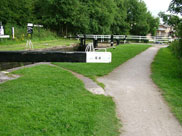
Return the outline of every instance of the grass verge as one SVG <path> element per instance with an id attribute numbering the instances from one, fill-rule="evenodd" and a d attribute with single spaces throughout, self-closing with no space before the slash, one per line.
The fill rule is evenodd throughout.
<path id="1" fill-rule="evenodd" d="M 0 100 L 0 135 L 5 136 L 13 135 L 14 136 L 20 136 L 24 135 L 33 136 L 59 136 L 57 135 L 66 136 L 119 136 L 119 123 L 116 117 L 115 105 L 111 97 L 107 97 L 102 95 L 94 95 L 89 92 L 84 88 L 84 84 L 70 73 L 59 68 L 46 65 L 41 65 L 33 67 L 22 69 L 12 73 L 21 75 L 21 77 L 15 80 L 9 81 L 0 85 Z"/>
<path id="2" fill-rule="evenodd" d="M 160 50 L 155 58 L 154 62 L 152 64 L 152 75 L 151 75 L 154 82 L 162 89 L 164 98 L 165 98 L 171 108 L 172 112 L 176 115 L 177 118 L 180 122 L 182 125 L 182 62 L 181 62 L 172 54 L 170 49 L 168 48 L 162 48 Z"/>
<path id="3" fill-rule="evenodd" d="M 48 40 L 50 39 L 46 40 L 32 40 L 33 46 L 34 44 L 34 49 L 40 49 L 49 48 L 57 46 L 61 46 L 65 45 L 68 46 L 72 44 L 78 43 L 80 42 L 76 40 L 72 40 L 63 38 L 57 38 L 59 39 Z M 20 41 L 18 42 L 10 40 L 5 42 L 0 43 L 0 50 L 3 51 L 11 51 L 22 50 L 26 50 L 26 41 Z"/>
<path id="4" fill-rule="evenodd" d="M 106 64 L 87 63 L 53 63 L 61 67 L 63 67 L 65 68 L 81 74 L 90 78 L 95 81 L 96 81 L 96 77 L 101 76 L 103 76 L 109 73 L 114 69 L 120 65 L 138 54 L 147 49 L 151 45 L 143 45 L 125 44 L 127 45 L 122 45 L 118 46 L 114 49 L 112 48 L 107 50 L 112 53 L 112 63 Z M 101 85 L 101 87 L 104 87 L 104 85 Z M 100 83 L 99 84 L 100 86 Z"/>

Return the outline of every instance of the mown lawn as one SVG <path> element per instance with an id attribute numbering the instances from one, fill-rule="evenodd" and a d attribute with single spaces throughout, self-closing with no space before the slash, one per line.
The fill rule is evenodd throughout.
<path id="1" fill-rule="evenodd" d="M 33 46 L 34 44 L 34 49 L 38 49 L 49 48 L 57 46 L 68 46 L 72 44 L 79 43 L 79 41 L 77 40 L 73 40 L 61 38 L 57 39 L 51 40 L 38 41 L 40 40 L 32 40 Z M 10 41 L 6 41 L 8 42 L 3 42 L 1 43 L 0 41 L 0 50 L 2 51 L 6 51 L 4 50 L 9 51 L 24 50 L 26 50 L 26 41 L 22 42 Z"/>
<path id="2" fill-rule="evenodd" d="M 165 98 L 171 108 L 172 112 L 176 115 L 177 118 L 180 122 L 182 125 L 182 62 L 179 61 L 171 52 L 169 48 L 162 48 L 160 50 L 155 58 L 154 62 L 152 64 L 152 78 L 155 83 L 162 89 L 164 98 Z"/>
<path id="3" fill-rule="evenodd" d="M 0 136 L 119 136 L 119 122 L 116 117 L 115 106 L 114 101 L 113 103 L 112 98 L 101 95 L 94 95 L 87 91 L 84 87 L 83 83 L 78 79 L 68 72 L 56 67 L 45 65 L 41 65 L 23 69 L 13 72 L 13 73 L 21 75 L 21 77 L 15 80 L 9 81 L 0 85 Z"/>
<path id="4" fill-rule="evenodd" d="M 123 45 L 121 45 L 116 47 L 116 49 L 108 49 L 112 54 L 112 63 L 105 64 L 87 63 L 53 63 L 59 66 L 76 72 L 82 74 L 95 80 L 95 77 L 100 76 L 106 75 L 107 74 L 114 70 L 113 69 L 117 67 L 128 60 L 129 59 L 135 56 L 141 52 L 145 50 L 151 46 L 149 45 L 137 45 L 131 44 L 133 45 L 127 44 Z"/>

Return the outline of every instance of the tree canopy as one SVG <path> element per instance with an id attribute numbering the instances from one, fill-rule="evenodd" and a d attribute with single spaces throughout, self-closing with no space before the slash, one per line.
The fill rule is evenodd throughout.
<path id="1" fill-rule="evenodd" d="M 173 13 L 178 13 L 176 14 L 180 13 L 182 16 L 182 0 L 172 0 L 169 6 L 169 11 Z"/>
<path id="2" fill-rule="evenodd" d="M 159 19 L 152 16 L 148 10 L 145 4 L 142 0 L 0 0 L 0 20 L 5 24 L 15 24 L 21 26 L 25 26 L 29 22 L 43 24 L 45 27 L 57 32 L 58 34 L 63 35 L 75 34 L 79 33 L 102 34 L 126 34 L 145 35 L 149 33 L 155 35 L 156 30 L 159 24 Z"/>
<path id="3" fill-rule="evenodd" d="M 182 18 L 180 18 L 180 17 L 176 15 L 166 14 L 164 12 L 160 12 L 159 15 L 163 20 L 164 22 L 165 23 L 173 27 L 175 31 L 175 35 L 179 38 L 171 44 L 171 48 L 175 55 L 180 59 L 182 59 Z M 172 0 L 169 6 L 169 9 L 168 9 L 171 13 L 180 14 L 182 15 L 182 0 Z"/>

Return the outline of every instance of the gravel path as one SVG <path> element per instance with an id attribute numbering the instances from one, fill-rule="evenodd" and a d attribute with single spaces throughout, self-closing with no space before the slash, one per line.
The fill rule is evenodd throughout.
<path id="1" fill-rule="evenodd" d="M 159 48 L 160 47 L 151 47 L 142 53 L 133 58 L 117 68 L 112 72 L 108 75 L 100 78 L 98 80 L 106 85 L 106 93 L 112 96 L 116 103 L 118 116 L 121 120 L 123 125 L 121 136 L 182 136 L 182 128 L 179 123 L 170 111 L 166 103 L 161 95 L 160 91 L 153 82 L 150 77 L 151 72 L 150 70 L 150 66 Z"/>
<path id="2" fill-rule="evenodd" d="M 102 88 L 98 85 L 96 85 L 98 84 L 89 78 L 77 73 L 67 69 L 62 68 L 65 70 L 70 72 L 76 77 L 81 80 L 84 84 L 86 89 L 92 93 L 95 94 L 99 95 L 103 95 L 107 96 L 107 95 L 104 90 L 103 88 Z"/>

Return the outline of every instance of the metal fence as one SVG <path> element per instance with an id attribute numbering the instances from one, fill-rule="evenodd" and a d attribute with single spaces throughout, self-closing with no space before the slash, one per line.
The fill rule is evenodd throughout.
<path id="1" fill-rule="evenodd" d="M 124 41 L 136 40 L 140 42 L 143 41 L 145 41 L 157 43 L 166 43 L 174 41 L 175 39 L 171 37 L 155 36 L 147 36 L 131 35 L 114 35 L 113 34 L 113 39 L 118 40 L 126 40 Z M 92 34 L 86 35 L 81 34 L 77 36 L 80 38 L 83 38 L 92 39 L 104 41 L 105 40 L 110 40 L 112 36 L 112 35 L 90 35 Z"/>

